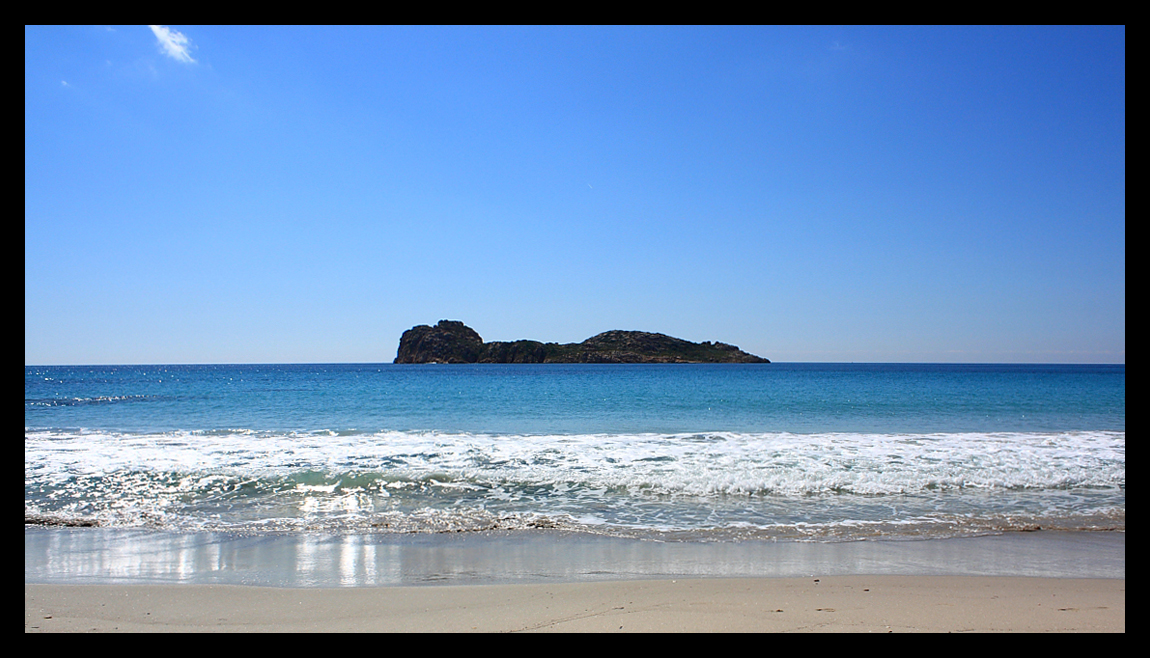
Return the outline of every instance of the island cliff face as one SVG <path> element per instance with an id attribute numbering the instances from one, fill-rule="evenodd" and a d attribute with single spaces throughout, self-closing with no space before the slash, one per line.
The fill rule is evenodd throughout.
<path id="1" fill-rule="evenodd" d="M 477 332 L 458 321 L 442 320 L 435 326 L 419 325 L 404 332 L 401 338 L 395 363 L 771 363 L 766 359 L 744 352 L 735 346 L 717 342 L 696 343 L 656 333 L 614 330 L 599 334 L 580 343 L 558 344 L 528 340 L 484 342 Z"/>

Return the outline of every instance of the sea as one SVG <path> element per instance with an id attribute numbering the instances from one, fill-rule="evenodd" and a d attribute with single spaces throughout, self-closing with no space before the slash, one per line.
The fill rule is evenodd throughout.
<path id="1" fill-rule="evenodd" d="M 873 539 L 955 538 L 1041 530 L 1125 531 L 1125 365 L 871 364 L 774 363 L 770 364 L 542 364 L 411 365 L 379 364 L 25 366 L 25 518 L 27 527 L 136 529 L 184 536 L 202 532 L 236 535 L 409 536 L 498 531 L 528 533 L 560 531 L 664 542 L 844 542 Z"/>

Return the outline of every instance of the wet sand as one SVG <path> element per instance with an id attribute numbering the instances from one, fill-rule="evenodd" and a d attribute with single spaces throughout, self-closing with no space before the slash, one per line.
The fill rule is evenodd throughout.
<path id="1" fill-rule="evenodd" d="M 182 534 L 100 529 L 25 529 L 25 632 L 449 631 L 454 632 L 579 631 L 599 632 L 716 631 L 832 632 L 1125 631 L 1125 532 L 1039 532 L 956 539 L 827 543 L 781 542 L 655 542 L 547 532 L 448 535 L 236 536 L 206 533 Z"/>

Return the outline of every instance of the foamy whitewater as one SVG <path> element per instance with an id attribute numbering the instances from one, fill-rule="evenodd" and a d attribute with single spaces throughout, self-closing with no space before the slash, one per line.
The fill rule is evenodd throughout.
<path id="1" fill-rule="evenodd" d="M 1042 528 L 1125 530 L 1125 366 L 747 364 L 743 365 L 341 365 L 25 367 L 25 523 L 152 528 L 171 531 L 409 533 L 502 529 L 558 528 L 612 535 L 702 541 L 756 538 L 835 540 L 869 537 L 942 537 Z"/>

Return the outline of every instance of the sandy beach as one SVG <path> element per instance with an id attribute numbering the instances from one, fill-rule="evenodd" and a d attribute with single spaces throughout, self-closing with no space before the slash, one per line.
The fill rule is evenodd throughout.
<path id="1" fill-rule="evenodd" d="M 674 543 L 543 532 L 389 537 L 188 535 L 91 529 L 25 530 L 25 632 L 368 632 L 743 632 L 1125 632 L 1125 535 L 1112 532 L 1039 532 L 927 541 Z"/>
<path id="2" fill-rule="evenodd" d="M 301 589 L 230 586 L 25 585 L 25 632 L 1125 632 L 1125 580 L 988 577 L 889 576 L 836 576 L 815 578 L 684 579 L 545 584 Z"/>

